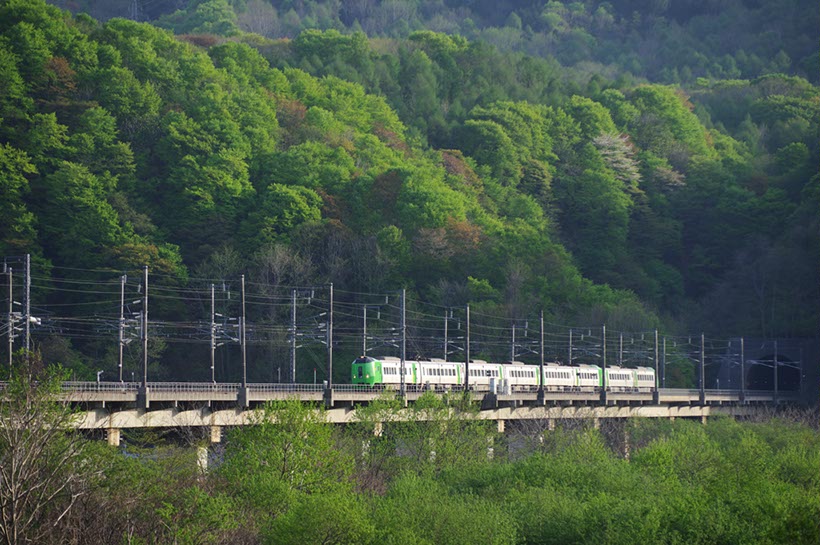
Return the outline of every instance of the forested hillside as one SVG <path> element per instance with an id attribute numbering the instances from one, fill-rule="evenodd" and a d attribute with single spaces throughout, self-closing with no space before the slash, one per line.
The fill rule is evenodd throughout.
<path id="1" fill-rule="evenodd" d="M 116 16 L 156 22 L 179 33 L 214 33 L 233 36 L 245 30 L 270 38 L 294 38 L 305 29 L 363 31 L 370 37 L 405 38 L 414 31 L 426 29 L 488 43 L 504 51 L 517 51 L 540 57 L 553 57 L 564 66 L 574 66 L 578 77 L 585 78 L 597 73 L 605 77 L 638 77 L 665 83 L 693 83 L 697 77 L 726 78 L 752 78 L 774 72 L 795 73 L 816 83 L 820 77 L 820 61 L 816 53 L 820 14 L 811 1 L 711 0 L 632 0 L 615 2 L 583 1 L 578 2 L 489 0 L 353 0 L 347 1 L 293 0 L 55 0 L 55 4 L 105 20 Z"/>
<path id="2" fill-rule="evenodd" d="M 329 282 L 351 294 L 383 292 L 406 286 L 420 299 L 446 306 L 474 303 L 496 316 L 525 317 L 543 307 L 550 318 L 571 323 L 608 323 L 627 328 L 701 329 L 723 335 L 814 336 L 818 319 L 818 132 L 820 97 L 810 59 L 817 60 L 817 25 L 790 8 L 773 18 L 784 32 L 783 55 L 750 36 L 745 64 L 723 46 L 695 42 L 710 24 L 748 11 L 751 31 L 761 26 L 772 6 L 734 2 L 717 16 L 709 5 L 697 17 L 665 7 L 591 5 L 536 3 L 520 13 L 477 4 L 439 3 L 438 11 L 422 3 L 393 27 L 368 19 L 402 3 L 337 3 L 191 2 L 187 10 L 155 14 L 160 27 L 116 17 L 102 23 L 34 0 L 0 0 L 0 163 L 3 201 L 0 254 L 32 253 L 39 274 L 37 297 L 63 314 L 103 312 L 91 297 L 65 289 L 57 281 L 95 282 L 148 265 L 161 287 L 203 288 L 203 280 L 236 279 L 240 273 L 271 292 L 281 285 L 316 285 Z M 656 48 L 659 40 L 692 42 L 691 62 L 656 66 L 625 43 L 630 31 L 641 37 L 634 45 Z M 153 308 L 154 316 L 196 319 L 199 306 L 168 300 Z M 104 343 L 75 341 L 74 347 L 57 343 L 65 360 L 77 349 L 104 358 Z M 292 39 L 270 39 L 283 33 L 252 25 L 270 20 L 291 20 Z M 470 13 L 474 31 L 445 25 L 449 13 Z M 104 3 L 76 2 L 67 7 L 100 11 Z M 527 37 L 506 46 L 498 41 L 516 32 Z M 276 319 L 262 309 L 255 319 Z M 591 42 L 588 52 L 572 40 Z"/>

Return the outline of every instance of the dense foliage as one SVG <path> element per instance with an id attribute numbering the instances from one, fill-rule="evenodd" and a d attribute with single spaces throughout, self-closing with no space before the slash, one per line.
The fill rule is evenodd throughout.
<path id="1" fill-rule="evenodd" d="M 579 2 L 487 0 L 408 1 L 372 0 L 336 1 L 310 0 L 154 0 L 150 2 L 75 0 L 54 0 L 60 6 L 89 13 L 102 20 L 119 16 L 154 21 L 179 33 L 208 32 L 229 36 L 244 30 L 272 38 L 295 37 L 305 29 L 351 31 L 360 30 L 371 36 L 405 38 L 414 31 L 427 29 L 489 43 L 504 51 L 517 51 L 540 57 L 553 57 L 566 66 L 574 66 L 581 75 L 624 73 L 666 83 L 692 83 L 696 77 L 733 78 L 753 78 L 767 73 L 792 71 L 815 82 L 820 74 L 817 54 L 816 30 L 820 24 L 820 17 L 811 2 L 762 2 L 757 0 L 705 1 L 632 0 L 617 2 L 583 1 Z"/>
<path id="2" fill-rule="evenodd" d="M 99 270 L 132 271 L 147 263 L 160 286 L 200 286 L 188 278 L 235 279 L 242 272 L 271 291 L 279 285 L 315 285 L 330 281 L 351 293 L 374 293 L 406 285 L 421 298 L 450 306 L 472 302 L 499 316 L 524 317 L 543 307 L 556 320 L 639 328 L 681 325 L 725 334 L 813 336 L 818 318 L 818 131 L 820 95 L 816 86 L 799 76 L 768 72 L 790 70 L 756 49 L 754 67 L 718 72 L 708 58 L 691 75 L 750 79 L 683 79 L 688 89 L 580 73 L 557 51 L 599 24 L 601 54 L 617 54 L 625 24 L 660 32 L 662 16 L 680 31 L 707 21 L 669 6 L 632 6 L 620 15 L 605 6 L 549 4 L 520 13 L 501 7 L 511 33 L 527 19 L 529 44 L 553 35 L 537 52 L 528 45 L 505 48 L 414 27 L 438 15 L 417 7 L 413 17 L 400 17 L 408 32 L 377 26 L 388 38 L 371 39 L 364 32 L 306 30 L 285 41 L 243 33 L 243 15 L 268 8 L 264 2 L 198 1 L 158 22 L 188 35 L 181 40 L 155 26 L 116 18 L 100 24 L 84 14 L 74 17 L 40 1 L 4 0 L 0 2 L 0 165 L 3 202 L 0 254 L 32 254 L 42 277 L 37 297 L 66 311 L 66 303 L 96 304 L 90 297 L 51 290 L 50 277 L 94 282 L 112 276 Z M 152 307 L 152 317 L 182 320 L 202 312 L 201 304 L 167 300 Z M 330 17 L 372 33 L 371 23 L 348 10 L 367 10 L 368 2 L 351 2 Z M 318 19 L 324 4 L 306 2 L 278 6 L 301 20 Z M 487 24 L 467 35 L 478 39 L 493 30 L 489 7 L 478 1 L 469 9 Z M 164 375 L 181 373 L 177 356 L 156 344 L 156 360 L 165 350 Z M 794 27 L 788 46 L 798 65 L 804 48 L 800 27 Z M 74 347 L 101 358 L 107 349 L 99 343 L 76 341 Z M 738 3 L 732 8 L 765 17 L 765 8 Z M 62 344 L 52 351 L 68 363 L 77 356 Z M 384 1 L 373 14 L 404 4 Z"/>

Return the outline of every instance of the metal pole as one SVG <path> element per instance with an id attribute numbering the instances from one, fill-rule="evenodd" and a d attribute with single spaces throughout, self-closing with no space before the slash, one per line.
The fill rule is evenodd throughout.
<path id="1" fill-rule="evenodd" d="M 619 349 L 618 364 L 619 366 L 623 366 L 623 333 L 619 333 Z"/>
<path id="2" fill-rule="evenodd" d="M 328 384 L 328 390 L 332 389 L 333 371 L 333 349 L 332 345 L 333 337 L 333 284 L 329 283 L 329 304 L 328 313 L 327 336 Z"/>
<path id="3" fill-rule="evenodd" d="M 511 348 L 510 361 L 511 363 L 515 361 L 515 353 L 516 331 L 516 324 L 514 320 L 512 324 L 511 337 Z"/>
<path id="4" fill-rule="evenodd" d="M 143 373 L 142 388 L 147 389 L 148 359 L 148 267 L 146 264 L 143 268 L 143 284 L 144 288 L 143 299 L 142 341 L 143 349 Z"/>
<path id="5" fill-rule="evenodd" d="M 367 324 L 367 306 L 365 303 L 363 306 L 362 335 L 362 348 L 361 353 L 363 356 L 366 355 Z"/>
<path id="6" fill-rule="evenodd" d="M 12 269 L 10 266 L 7 270 L 8 284 L 8 296 L 9 300 L 8 309 L 8 362 L 10 372 L 13 362 L 14 325 L 15 323 L 13 311 L 13 278 Z"/>
<path id="7" fill-rule="evenodd" d="M 448 337 L 448 311 L 449 310 L 445 309 L 444 330 L 444 360 L 446 363 L 448 356 L 448 346 L 449 342 Z"/>
<path id="8" fill-rule="evenodd" d="M 118 335 L 118 369 L 119 381 L 123 383 L 123 361 L 124 339 L 124 327 L 125 323 L 124 314 L 124 298 L 125 286 L 127 279 L 127 275 L 122 275 L 120 279 L 121 281 L 121 301 L 119 322 Z"/>
<path id="9" fill-rule="evenodd" d="M 745 399 L 745 391 L 746 387 L 745 376 L 745 341 L 742 336 L 740 339 L 740 355 L 741 363 L 740 361 L 741 369 L 741 399 Z"/>
<path id="10" fill-rule="evenodd" d="M 604 324 L 602 327 L 602 355 L 603 377 L 603 389 L 605 393 L 607 388 L 608 384 L 606 374 L 607 360 L 606 339 L 606 327 Z"/>
<path id="11" fill-rule="evenodd" d="M 405 377 L 406 355 L 406 289 L 403 288 L 401 294 L 401 349 L 400 358 L 401 356 L 400 365 L 400 394 L 403 398 L 406 394 L 406 382 Z"/>
<path id="12" fill-rule="evenodd" d="M 705 395 L 705 336 L 702 332 L 701 337 L 700 364 L 700 372 L 699 374 L 701 395 L 702 397 L 702 402 Z"/>
<path id="13" fill-rule="evenodd" d="M 656 328 L 654 331 L 654 357 L 655 379 L 655 390 L 658 391 L 659 379 L 659 342 L 658 331 Z"/>
<path id="14" fill-rule="evenodd" d="M 667 340 L 665 336 L 663 339 L 663 348 L 662 371 L 662 387 L 665 388 L 666 386 L 666 355 L 667 357 L 666 342 Z"/>
<path id="15" fill-rule="evenodd" d="M 216 338 L 215 307 L 215 286 L 212 282 L 210 286 L 211 319 L 210 328 L 210 366 L 212 383 L 215 383 L 215 360 Z"/>
<path id="16" fill-rule="evenodd" d="M 779 362 L 778 347 L 778 343 L 776 339 L 774 342 L 774 358 L 773 367 L 774 389 L 774 402 L 776 406 L 778 399 L 778 388 L 779 390 L 778 381 L 778 366 Z"/>
<path id="17" fill-rule="evenodd" d="M 544 375 L 545 353 L 544 316 L 541 309 L 540 316 L 540 356 L 539 369 L 538 392 L 538 398 L 541 403 L 544 399 Z"/>
<path id="18" fill-rule="evenodd" d="M 469 391 L 469 374 L 470 352 L 470 308 L 468 303 L 465 308 L 466 308 L 466 318 L 465 323 L 466 327 L 465 338 L 465 375 L 464 379 L 465 383 L 465 391 Z"/>
<path id="19" fill-rule="evenodd" d="M 241 277 L 241 307 L 240 330 L 241 355 L 242 357 L 242 381 L 241 386 L 243 390 L 247 387 L 247 362 L 246 339 L 246 309 L 245 286 L 245 276 L 244 273 Z"/>
<path id="20" fill-rule="evenodd" d="M 571 328 L 569 331 L 568 359 L 568 365 L 572 365 L 573 355 L 573 332 Z"/>
<path id="21" fill-rule="evenodd" d="M 31 273 L 30 254 L 26 254 L 25 263 L 25 324 L 25 345 L 26 361 L 30 362 L 30 346 L 31 342 L 30 337 L 30 325 L 31 321 L 30 304 Z"/>
<path id="22" fill-rule="evenodd" d="M 296 289 L 292 289 L 291 298 L 291 322 L 290 357 L 290 380 L 292 384 L 296 384 L 296 361 L 297 339 L 297 328 Z"/>

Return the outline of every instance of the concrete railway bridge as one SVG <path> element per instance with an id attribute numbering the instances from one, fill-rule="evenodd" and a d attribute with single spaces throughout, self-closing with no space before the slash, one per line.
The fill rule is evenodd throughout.
<path id="1" fill-rule="evenodd" d="M 334 385 L 332 389 L 324 385 L 304 384 L 248 384 L 244 387 L 236 383 L 172 383 L 68 382 L 63 385 L 63 399 L 78 407 L 77 428 L 91 432 L 104 432 L 110 445 L 119 445 L 122 429 L 163 428 L 170 429 L 207 428 L 212 442 L 220 442 L 223 428 L 253 424 L 258 421 L 261 406 L 270 401 L 294 399 L 324 407 L 328 423 L 343 424 L 358 422 L 357 407 L 398 392 L 358 385 Z M 774 408 L 800 403 L 800 391 L 756 390 L 676 389 L 660 388 L 653 392 L 545 391 L 542 396 L 536 391 L 512 392 L 470 391 L 471 399 L 482 406 L 477 418 L 495 421 L 501 433 L 509 422 L 542 420 L 551 428 L 559 420 L 591 419 L 596 426 L 609 419 L 642 418 L 690 418 L 704 421 L 711 415 L 745 417 L 770 413 Z M 405 404 L 412 404 L 425 392 L 423 388 L 408 387 L 403 399 Z M 409 410 L 405 418 L 419 418 Z M 450 392 L 459 392 L 460 388 L 451 388 Z"/>

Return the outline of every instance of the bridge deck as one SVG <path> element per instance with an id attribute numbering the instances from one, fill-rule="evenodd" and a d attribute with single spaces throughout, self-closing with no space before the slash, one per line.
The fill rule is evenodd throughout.
<path id="1" fill-rule="evenodd" d="M 235 383 L 148 383 L 146 391 L 139 383 L 83 382 L 68 382 L 63 385 L 63 399 L 80 407 L 77 426 L 82 429 L 111 429 L 157 427 L 232 426 L 250 424 L 260 417 L 259 407 L 267 401 L 292 399 L 326 405 L 328 421 L 338 423 L 357 422 L 355 406 L 396 395 L 397 391 L 356 385 L 337 385 L 329 392 L 320 384 L 248 384 L 245 390 Z M 797 392 L 678 389 L 660 389 L 656 392 L 608 391 L 604 403 L 600 391 L 545 391 L 542 405 L 536 391 L 508 392 L 490 395 L 488 391 L 471 391 L 473 400 L 483 402 L 478 418 L 495 420 L 589 418 L 625 418 L 638 417 L 661 418 L 680 417 L 684 418 L 707 417 L 713 414 L 743 415 L 752 413 L 771 404 L 797 402 Z M 410 404 L 423 395 L 424 389 L 408 387 L 405 398 Z M 459 388 L 453 388 L 453 393 L 461 392 Z"/>

